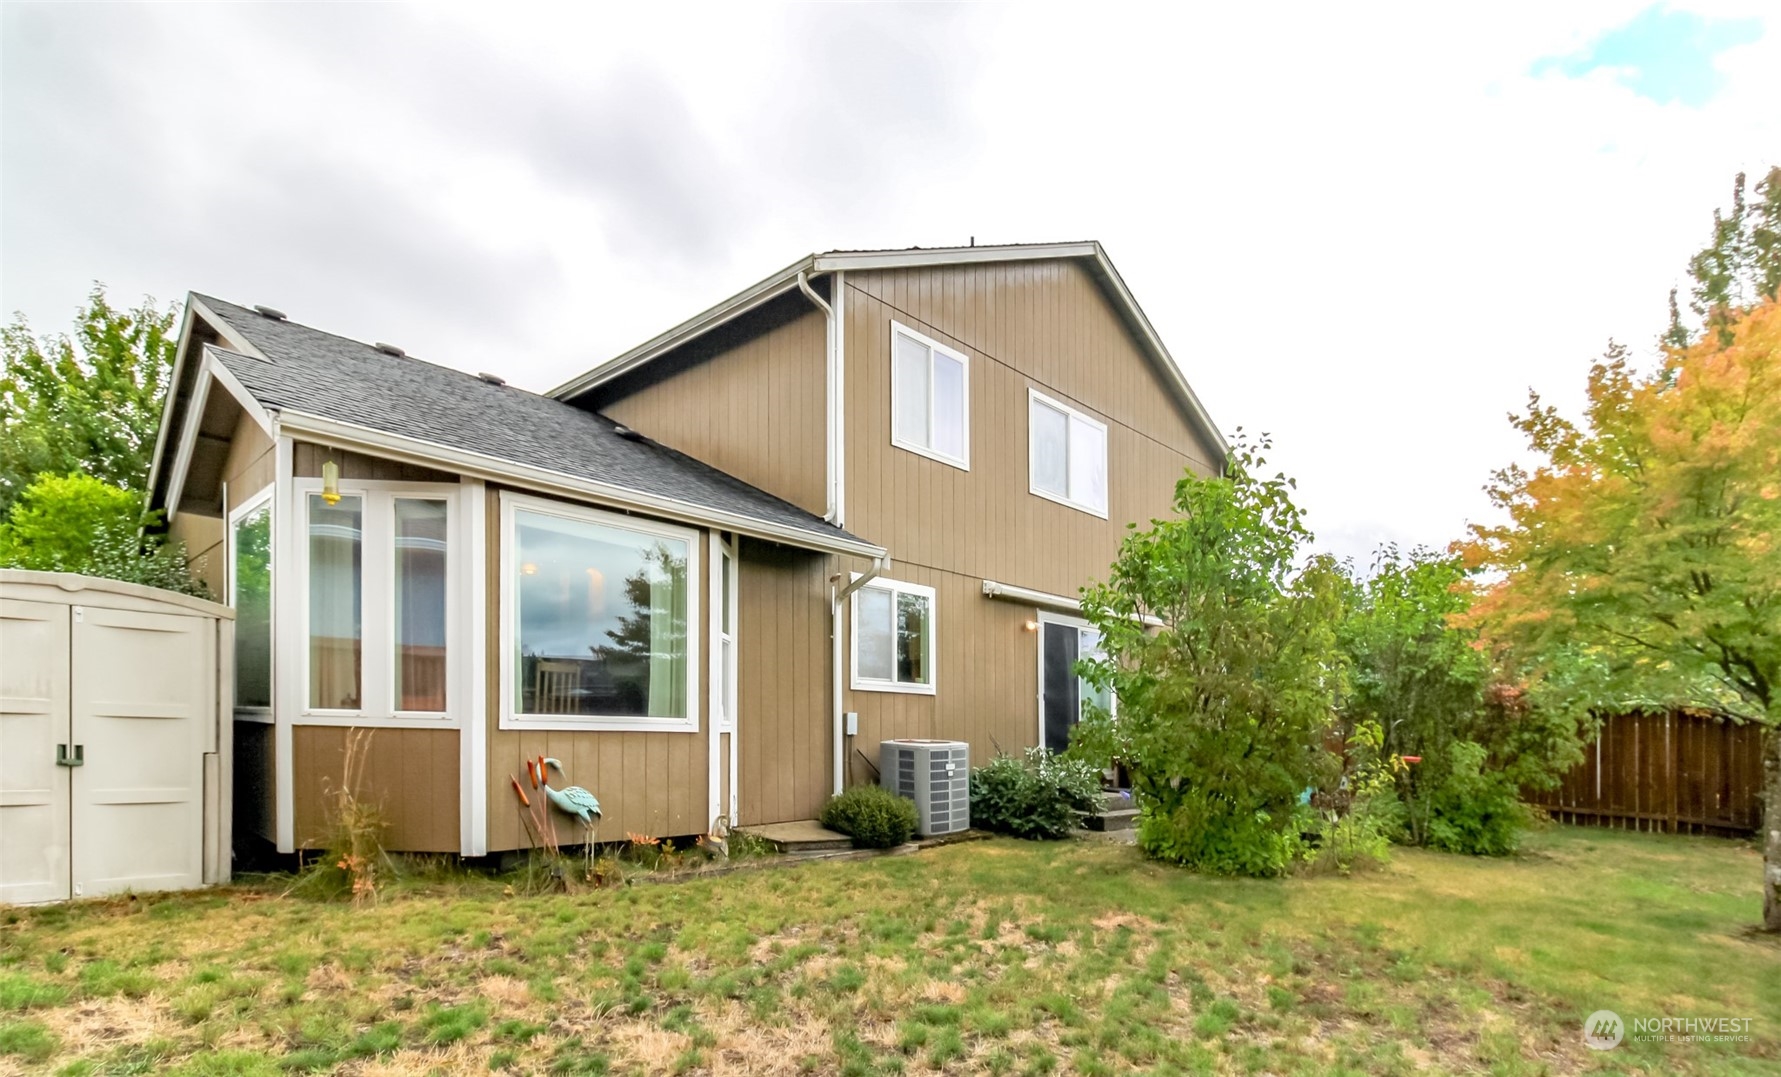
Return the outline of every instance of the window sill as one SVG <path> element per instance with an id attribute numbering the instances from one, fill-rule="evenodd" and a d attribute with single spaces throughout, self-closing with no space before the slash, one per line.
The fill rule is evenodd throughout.
<path id="1" fill-rule="evenodd" d="M 1029 492 L 1036 496 L 1046 500 L 1104 520 L 1109 518 L 1108 513 L 1104 508 L 1098 508 L 1079 502 L 1074 501 L 1038 488 L 1030 487 Z"/>
<path id="2" fill-rule="evenodd" d="M 457 728 L 458 723 L 453 715 L 423 715 L 411 714 L 389 715 L 326 713 L 303 712 L 293 720 L 292 725 L 333 727 L 419 729 Z"/>
<path id="3" fill-rule="evenodd" d="M 922 685 L 880 681 L 853 679 L 851 686 L 853 691 L 861 691 L 932 696 L 936 694 L 935 686 L 931 684 Z"/>
<path id="4" fill-rule="evenodd" d="M 914 443 L 899 439 L 893 436 L 892 441 L 893 446 L 923 457 L 943 463 L 960 470 L 970 472 L 969 459 L 948 456 L 926 447 Z"/>
<path id="5" fill-rule="evenodd" d="M 638 718 L 564 715 L 524 715 L 502 714 L 499 725 L 501 730 L 563 732 L 632 732 L 694 734 L 701 730 L 697 719 Z"/>

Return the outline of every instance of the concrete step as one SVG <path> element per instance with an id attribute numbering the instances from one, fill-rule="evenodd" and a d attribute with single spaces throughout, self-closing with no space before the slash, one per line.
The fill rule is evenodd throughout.
<path id="1" fill-rule="evenodd" d="M 1103 793 L 1103 805 L 1105 810 L 1122 810 L 1135 807 L 1135 802 L 1129 791 L 1116 790 Z"/>
<path id="2" fill-rule="evenodd" d="M 1107 809 L 1100 814 L 1088 816 L 1084 820 L 1084 825 L 1087 829 L 1102 832 L 1134 829 L 1138 814 L 1137 808 Z"/>
<path id="3" fill-rule="evenodd" d="M 826 829 L 814 820 L 797 821 L 746 827 L 746 832 L 765 840 L 782 853 L 791 854 L 823 853 L 852 849 L 852 840 L 848 836 Z"/>

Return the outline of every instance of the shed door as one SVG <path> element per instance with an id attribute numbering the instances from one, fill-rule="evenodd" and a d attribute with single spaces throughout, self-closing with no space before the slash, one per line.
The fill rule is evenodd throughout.
<path id="1" fill-rule="evenodd" d="M 57 746 L 69 743 L 70 638 L 68 609 L 65 605 L 9 600 L 0 605 L 0 903 L 21 903 L 60 900 L 69 897 L 69 769 L 56 764 Z"/>
<path id="2" fill-rule="evenodd" d="M 202 886 L 204 717 L 214 705 L 210 623 L 201 617 L 75 606 L 73 628 L 72 739 L 84 747 L 84 764 L 74 777 L 72 803 L 74 843 L 73 874 L 74 896 L 97 896 L 131 889 L 142 891 Z"/>

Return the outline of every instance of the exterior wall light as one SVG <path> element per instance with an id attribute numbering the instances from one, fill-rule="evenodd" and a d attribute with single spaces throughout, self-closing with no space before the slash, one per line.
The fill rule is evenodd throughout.
<path id="1" fill-rule="evenodd" d="M 325 503 L 330 506 L 337 504 L 341 499 L 339 489 L 339 469 L 336 462 L 331 458 L 322 465 L 322 477 L 323 481 L 321 496 Z"/>

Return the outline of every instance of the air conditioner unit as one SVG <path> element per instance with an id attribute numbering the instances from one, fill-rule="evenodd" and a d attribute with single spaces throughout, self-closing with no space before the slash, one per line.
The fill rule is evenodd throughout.
<path id="1" fill-rule="evenodd" d="M 965 742 L 910 739 L 882 741 L 880 747 L 880 777 L 882 786 L 915 802 L 918 809 L 918 834 L 924 837 L 960 832 L 970 828 L 969 795 L 969 746 Z"/>

